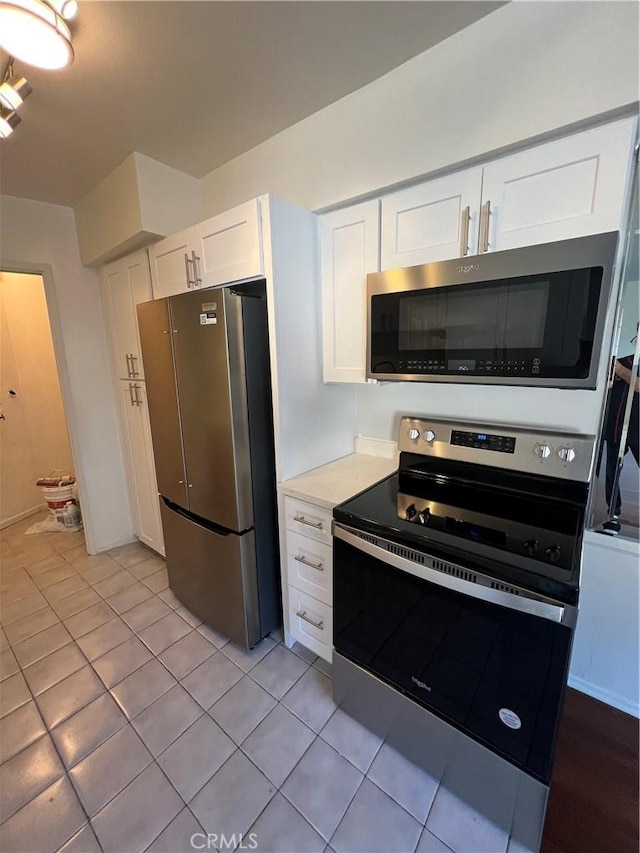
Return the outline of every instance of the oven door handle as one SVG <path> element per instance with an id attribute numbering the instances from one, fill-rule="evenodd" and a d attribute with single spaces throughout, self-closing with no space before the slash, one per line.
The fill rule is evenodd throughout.
<path id="1" fill-rule="evenodd" d="M 409 574 L 453 591 L 500 606 L 509 608 L 571 627 L 575 627 L 577 616 L 577 608 L 557 603 L 537 597 L 527 597 L 526 591 L 517 595 L 504 590 L 468 581 L 420 564 L 360 537 L 358 531 L 333 521 L 333 536 L 378 560 Z M 379 536 L 375 536 L 375 541 L 391 545 L 394 549 L 409 550 Z M 469 570 L 451 563 L 452 568 L 458 568 L 468 574 Z M 428 559 L 430 555 L 419 551 Z"/>

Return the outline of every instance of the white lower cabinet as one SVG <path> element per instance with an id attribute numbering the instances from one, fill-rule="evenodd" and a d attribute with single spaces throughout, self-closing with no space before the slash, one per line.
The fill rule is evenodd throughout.
<path id="1" fill-rule="evenodd" d="M 129 496 L 133 517 L 134 531 L 140 540 L 158 553 L 164 554 L 164 546 L 152 444 L 145 384 L 141 382 L 131 382 L 119 380 L 118 387 L 127 479 L 129 488 Z"/>
<path id="2" fill-rule="evenodd" d="M 332 548 L 331 527 L 332 509 L 320 506 L 286 495 L 284 501 L 285 553 L 282 562 L 286 570 L 289 633 L 297 641 L 331 663 L 333 634 L 332 623 Z"/>
<path id="3" fill-rule="evenodd" d="M 333 626 L 332 621 L 333 608 L 290 585 L 289 590 L 289 621 L 291 634 L 300 643 L 328 662 L 332 661 Z"/>

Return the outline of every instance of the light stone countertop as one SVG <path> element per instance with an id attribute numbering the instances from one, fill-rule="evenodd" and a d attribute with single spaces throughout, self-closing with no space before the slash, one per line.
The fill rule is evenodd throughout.
<path id="1" fill-rule="evenodd" d="M 397 471 L 397 459 L 386 458 L 362 453 L 353 453 L 296 477 L 279 483 L 278 490 L 283 494 L 301 499 L 330 509 Z"/>

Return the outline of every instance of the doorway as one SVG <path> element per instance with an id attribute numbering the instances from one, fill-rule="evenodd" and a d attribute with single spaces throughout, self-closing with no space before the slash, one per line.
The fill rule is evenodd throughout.
<path id="1" fill-rule="evenodd" d="M 36 480 L 55 472 L 60 475 L 73 474 L 75 470 L 55 357 L 43 277 L 39 274 L 18 272 L 0 271 L 0 457 L 2 461 L 0 477 L 0 530 L 46 511 L 41 490 L 36 485 Z"/>

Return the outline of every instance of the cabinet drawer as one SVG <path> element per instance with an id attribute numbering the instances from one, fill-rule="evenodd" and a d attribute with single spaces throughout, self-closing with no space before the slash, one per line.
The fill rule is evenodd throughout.
<path id="1" fill-rule="evenodd" d="M 330 509 L 325 508 L 290 497 L 285 497 L 284 503 L 287 529 L 311 538 L 329 545 L 331 544 L 331 523 L 332 513 Z"/>
<path id="2" fill-rule="evenodd" d="M 289 586 L 289 617 L 291 634 L 303 645 L 330 662 L 332 658 L 332 635 L 333 631 L 332 620 L 332 608 L 312 597 L 298 590 L 294 586 Z"/>
<path id="3" fill-rule="evenodd" d="M 329 605 L 332 605 L 332 547 L 291 531 L 287 531 L 286 536 L 287 558 L 287 575 L 288 583 L 300 590 Z"/>

